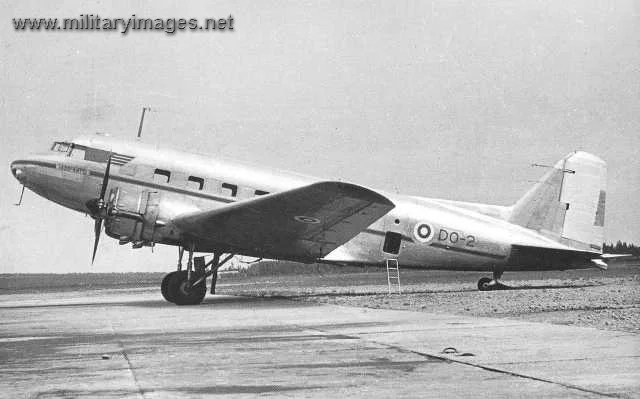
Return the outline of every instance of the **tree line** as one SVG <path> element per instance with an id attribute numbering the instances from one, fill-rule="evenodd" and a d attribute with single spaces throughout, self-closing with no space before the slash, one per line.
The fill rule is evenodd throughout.
<path id="1" fill-rule="evenodd" d="M 619 240 L 614 244 L 612 243 L 603 243 L 603 253 L 624 254 L 631 254 L 636 256 L 640 256 L 640 246 L 631 243 L 623 242 Z"/>

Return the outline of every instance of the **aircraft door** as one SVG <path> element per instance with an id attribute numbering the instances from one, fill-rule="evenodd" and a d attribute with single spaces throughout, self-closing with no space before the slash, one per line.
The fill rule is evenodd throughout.
<path id="1" fill-rule="evenodd" d="M 387 231 L 385 235 L 385 239 L 383 245 L 383 252 L 389 255 L 396 256 L 399 254 L 402 242 L 402 235 L 399 233 Z"/>
<path id="2" fill-rule="evenodd" d="M 400 252 L 403 247 L 402 236 L 403 238 L 403 225 L 400 220 L 394 217 L 395 218 L 385 218 L 384 225 L 385 236 L 381 246 L 382 256 L 385 258 L 396 258 L 400 256 Z"/>

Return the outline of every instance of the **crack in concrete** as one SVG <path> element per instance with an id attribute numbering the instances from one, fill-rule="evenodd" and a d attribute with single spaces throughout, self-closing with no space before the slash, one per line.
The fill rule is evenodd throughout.
<path id="1" fill-rule="evenodd" d="M 410 353 L 433 360 L 433 359 L 465 365 L 491 372 L 515 377 L 525 379 L 557 385 L 565 388 L 606 397 L 620 398 L 622 396 L 618 394 L 611 394 L 597 391 L 575 385 L 533 376 L 519 373 L 494 367 L 483 365 L 461 360 L 454 359 L 444 356 L 435 355 L 401 347 L 401 346 L 389 344 L 375 340 L 364 339 L 360 336 L 351 334 L 365 341 L 377 344 L 398 351 L 406 353 Z M 329 332 L 316 328 L 305 326 L 304 328 L 317 331 L 324 334 L 329 334 Z"/>
<path id="2" fill-rule="evenodd" d="M 133 380 L 135 386 L 138 392 L 138 397 L 143 399 L 145 398 L 145 394 L 133 370 L 133 366 L 129 358 L 122 342 L 117 338 L 114 326 L 110 318 L 108 316 L 107 319 L 111 334 L 119 346 L 120 352 L 127 363 L 127 368 Z M 103 314 L 107 314 L 106 309 L 103 308 Z"/>

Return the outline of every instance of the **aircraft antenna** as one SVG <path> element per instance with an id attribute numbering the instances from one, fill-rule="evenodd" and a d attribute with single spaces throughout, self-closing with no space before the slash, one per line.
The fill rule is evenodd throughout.
<path id="1" fill-rule="evenodd" d="M 540 164 L 536 163 L 532 163 L 531 166 L 533 167 L 550 168 L 554 168 L 554 166 L 550 165 Z M 575 171 L 570 169 L 564 168 L 562 170 L 564 173 L 575 174 Z"/>
<path id="2" fill-rule="evenodd" d="M 145 114 L 147 111 L 151 111 L 151 108 L 149 107 L 143 107 L 138 131 L 137 136 L 139 138 L 141 137 L 143 125 Z"/>

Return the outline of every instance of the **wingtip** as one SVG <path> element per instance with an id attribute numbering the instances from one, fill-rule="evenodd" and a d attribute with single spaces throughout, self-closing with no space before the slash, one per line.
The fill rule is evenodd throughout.
<path id="1" fill-rule="evenodd" d="M 396 206 L 390 199 L 376 191 L 362 186 L 350 183 L 334 181 L 326 181 L 313 184 L 320 189 L 335 189 L 349 196 L 377 203 L 393 208 Z"/>

